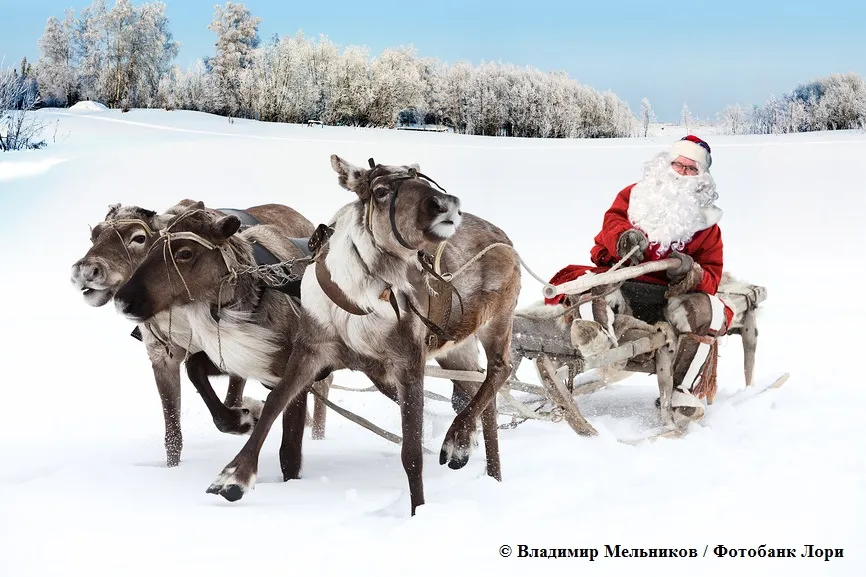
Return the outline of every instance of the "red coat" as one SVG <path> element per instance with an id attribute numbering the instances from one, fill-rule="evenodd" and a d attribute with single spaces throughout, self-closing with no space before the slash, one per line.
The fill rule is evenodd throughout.
<path id="1" fill-rule="evenodd" d="M 628 219 L 628 210 L 632 184 L 621 191 L 605 214 L 601 231 L 594 237 L 595 245 L 591 250 L 591 261 L 597 266 L 569 265 L 555 274 L 550 283 L 556 285 L 578 278 L 588 271 L 598 273 L 606 271 L 618 261 L 616 246 L 620 234 L 634 227 Z M 703 278 L 694 290 L 713 295 L 717 292 L 723 269 L 723 246 L 720 227 L 716 223 L 709 227 L 696 233 L 680 252 L 690 256 L 703 268 Z M 634 280 L 664 285 L 669 282 L 663 270 L 640 277 Z M 669 257 L 671 250 L 657 254 L 657 245 L 651 244 L 644 253 L 644 262 L 658 260 Z M 546 304 L 558 304 L 565 296 L 559 295 L 550 299 L 545 299 Z M 729 324 L 734 313 L 726 306 L 726 314 Z"/>

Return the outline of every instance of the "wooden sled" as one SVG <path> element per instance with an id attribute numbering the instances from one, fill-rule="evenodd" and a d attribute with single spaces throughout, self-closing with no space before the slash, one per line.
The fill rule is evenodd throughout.
<path id="1" fill-rule="evenodd" d="M 516 311 L 512 340 L 512 375 L 498 393 L 498 413 L 511 418 L 511 423 L 501 424 L 499 428 L 513 428 L 530 419 L 553 422 L 565 421 L 578 435 L 597 436 L 597 431 L 582 415 L 575 400 L 577 396 L 594 392 L 610 382 L 634 373 L 655 374 L 658 380 L 660 417 L 666 432 L 657 436 L 679 437 L 683 428 L 675 420 L 671 405 L 673 386 L 672 365 L 676 347 L 676 337 L 673 329 L 666 321 L 644 326 L 631 333 L 640 335 L 600 354 L 584 358 L 572 344 L 565 305 L 543 305 Z M 735 313 L 727 335 L 740 335 L 744 350 L 744 374 L 746 387 L 753 387 L 757 336 L 756 308 L 768 298 L 765 287 L 740 282 L 724 274 L 717 294 Z M 679 260 L 672 258 L 645 263 L 579 279 L 558 286 L 546 285 L 543 291 L 545 298 L 567 293 L 575 300 L 592 299 L 589 291 L 595 287 L 614 284 L 650 273 L 679 266 Z M 327 391 L 313 390 L 314 394 L 325 401 L 328 406 L 346 418 L 391 441 L 399 444 L 403 439 L 327 400 Z M 465 371 L 447 370 L 431 364 L 425 370 L 426 377 L 482 383 L 485 377 L 484 371 Z M 534 362 L 541 386 L 520 381 L 515 374 L 524 358 Z M 425 390 L 425 398 L 450 403 L 452 399 Z M 363 392 L 378 391 L 375 387 L 359 389 L 331 385 L 336 389 Z"/>

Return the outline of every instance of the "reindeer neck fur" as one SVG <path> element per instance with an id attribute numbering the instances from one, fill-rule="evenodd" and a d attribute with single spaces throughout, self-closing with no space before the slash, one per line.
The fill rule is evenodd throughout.
<path id="1" fill-rule="evenodd" d="M 325 262 L 334 280 L 344 292 L 363 308 L 377 308 L 382 301 L 379 297 L 385 289 L 391 289 L 399 294 L 409 293 L 414 290 L 409 277 L 421 271 L 420 265 L 413 256 L 404 257 L 381 248 L 375 237 L 389 235 L 389 230 L 376 230 L 371 234 L 365 223 L 365 209 L 363 203 L 357 202 L 346 207 L 338 213 L 335 219 L 335 233 L 330 237 L 329 250 Z M 394 315 L 393 309 L 388 304 L 387 309 Z"/>
<path id="2" fill-rule="evenodd" d="M 357 202 L 342 208 L 334 217 L 334 232 L 330 238 L 325 263 L 333 280 L 354 303 L 371 313 L 367 315 L 354 315 L 340 308 L 324 293 L 314 273 L 304 275 L 301 288 L 303 309 L 328 331 L 357 353 L 380 359 L 387 349 L 387 339 L 397 325 L 398 319 L 392 305 L 380 297 L 387 288 L 397 295 L 399 301 L 414 290 L 409 278 L 420 265 L 411 257 L 405 259 L 381 249 L 365 225 L 363 203 Z M 408 317 L 403 310 L 400 315 L 404 322 Z M 383 235 L 388 232 L 375 230 L 376 235 Z"/>
<path id="3" fill-rule="evenodd" d="M 284 335 L 287 329 L 271 319 L 284 317 L 277 308 L 290 306 L 285 295 L 262 291 L 255 276 L 248 273 L 241 273 L 212 287 L 204 297 L 195 302 L 174 307 L 171 311 L 173 342 L 192 353 L 204 351 L 217 366 L 228 372 L 275 386 L 280 378 L 272 369 L 274 356 L 285 346 Z M 228 239 L 220 248 L 229 271 L 255 265 L 251 241 L 269 236 L 249 229 Z M 189 332 L 177 339 L 175 325 L 179 319 Z M 167 333 L 168 311 L 160 320 L 159 328 Z"/>

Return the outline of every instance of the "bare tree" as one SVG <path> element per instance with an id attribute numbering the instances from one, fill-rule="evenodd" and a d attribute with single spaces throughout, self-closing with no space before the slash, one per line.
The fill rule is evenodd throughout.
<path id="1" fill-rule="evenodd" d="M 39 104 L 39 100 L 35 80 L 24 75 L 17 75 L 13 69 L 0 69 L 0 151 L 7 151 L 42 148 L 46 144 L 44 140 L 38 140 L 44 127 L 44 123 L 34 114 L 33 110 Z"/>

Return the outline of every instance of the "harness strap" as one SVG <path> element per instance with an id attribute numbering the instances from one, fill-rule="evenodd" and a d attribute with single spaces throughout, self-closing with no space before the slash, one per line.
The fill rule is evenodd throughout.
<path id="1" fill-rule="evenodd" d="M 424 316 L 415 308 L 410 299 L 407 299 L 407 303 L 411 310 L 433 334 L 428 336 L 427 343 L 430 346 L 436 346 L 437 344 L 433 337 L 438 338 L 443 343 L 455 340 L 455 339 L 440 327 Z"/>
<path id="2" fill-rule="evenodd" d="M 316 277 L 319 284 L 323 291 L 329 298 L 333 302 L 342 309 L 351 314 L 362 316 L 371 313 L 362 309 L 350 299 L 345 293 L 333 280 L 325 262 L 325 258 L 329 250 L 329 245 L 326 243 L 321 246 L 317 255 L 314 261 L 316 272 Z"/>
<path id="3" fill-rule="evenodd" d="M 391 194 L 391 200 L 389 208 L 389 218 L 393 233 L 395 237 L 401 245 L 410 250 L 415 250 L 415 247 L 411 246 L 404 238 L 398 230 L 396 222 L 396 206 L 397 190 L 394 190 Z M 372 203 L 372 198 L 370 202 Z M 372 219 L 371 224 L 372 226 Z"/>

